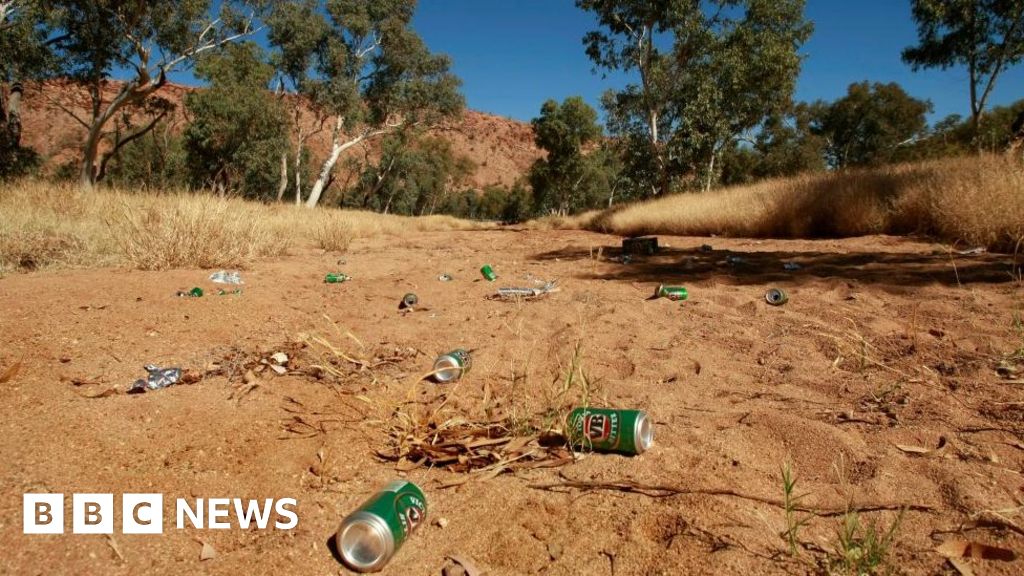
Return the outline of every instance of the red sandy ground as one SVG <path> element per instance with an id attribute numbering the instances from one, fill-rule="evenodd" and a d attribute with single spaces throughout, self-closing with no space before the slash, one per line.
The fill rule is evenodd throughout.
<path id="1" fill-rule="evenodd" d="M 707 239 L 661 237 L 668 246 L 659 256 L 625 265 L 612 261 L 619 238 L 588 233 L 498 231 L 424 234 L 414 239 L 380 238 L 357 241 L 339 266 L 338 255 L 309 250 L 251 267 L 242 297 L 175 298 L 175 290 L 208 285 L 208 271 L 51 271 L 0 278 L 0 371 L 23 359 L 21 372 L 0 388 L 0 543 L 0 574 L 345 574 L 325 545 L 341 518 L 398 472 L 373 454 L 385 442 L 370 403 L 436 396 L 435 384 L 411 384 L 437 354 L 459 346 L 476 347 L 474 368 L 453 395 L 469 410 L 482 400 L 485 384 L 511 407 L 540 410 L 582 335 L 584 368 L 614 406 L 646 408 L 656 421 L 656 447 L 638 458 L 592 454 L 564 468 L 521 471 L 451 489 L 437 488 L 456 474 L 419 468 L 406 475 L 426 489 L 430 517 L 383 572 L 394 575 L 437 575 L 451 553 L 472 558 L 490 574 L 817 574 L 835 543 L 841 517 L 814 518 L 799 535 L 806 548 L 795 561 L 785 553 L 782 510 L 769 504 L 730 496 L 682 495 L 660 498 L 616 492 L 545 492 L 528 486 L 563 480 L 632 481 L 694 489 L 730 489 L 766 499 L 781 499 L 780 467 L 790 460 L 808 507 L 921 504 L 935 511 L 906 513 L 897 533 L 893 565 L 909 574 L 954 573 L 933 548 L 957 536 L 1024 552 L 1022 384 L 994 371 L 1002 357 L 1024 345 L 1011 320 L 1024 298 L 1021 282 L 1011 280 L 1012 256 L 949 256 L 926 242 L 884 237 L 829 241 L 712 240 L 713 254 L 696 249 Z M 293 530 L 175 530 L 170 502 L 166 503 L 164 536 L 22 535 L 22 493 L 66 493 L 68 524 L 71 493 L 163 493 L 168 501 L 181 497 L 298 498 L 299 526 Z M 279 350 L 290 352 L 297 374 L 256 374 L 257 388 L 239 398 L 242 375 L 218 376 L 138 396 L 85 397 L 113 387 L 123 391 L 151 363 L 197 369 L 240 354 L 257 359 Z M 304 374 L 314 355 L 294 342 L 302 332 L 317 331 L 349 351 L 355 344 L 325 331 L 325 313 L 359 338 L 372 353 L 403 357 L 386 371 L 355 373 L 336 385 Z M 509 303 L 485 299 L 497 285 L 529 284 L 527 276 L 558 279 L 563 290 L 537 302 Z M 645 301 L 660 281 L 689 287 L 690 302 Z M 1024 563 L 973 560 L 978 575 L 1023 573 Z M 789 305 L 771 309 L 760 298 L 771 284 L 790 291 Z M 429 310 L 400 315 L 395 304 L 411 290 Z M 297 415 L 322 430 L 305 437 L 282 428 Z M 502 277 L 495 285 L 478 280 L 477 269 L 489 261 Z M 340 269 L 356 278 L 348 284 L 325 285 L 323 273 Z M 945 449 L 922 456 L 903 452 L 897 444 L 935 448 L 944 436 Z M 897 514 L 877 511 L 861 517 L 888 527 Z M 201 562 L 199 539 L 215 546 L 217 558 Z M 747 258 L 739 268 L 723 264 L 729 253 Z M 804 266 L 794 273 L 781 270 L 787 260 Z M 449 284 L 436 280 L 443 271 L 456 276 Z"/>

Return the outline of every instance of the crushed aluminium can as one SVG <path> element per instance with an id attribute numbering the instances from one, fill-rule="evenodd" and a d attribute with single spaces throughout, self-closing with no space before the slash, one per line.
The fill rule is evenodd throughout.
<path id="1" fill-rule="evenodd" d="M 364 503 L 355 511 L 343 520 L 335 536 L 336 549 L 345 565 L 356 572 L 379 572 L 390 560 L 408 538 L 425 521 L 427 510 L 426 499 L 421 489 L 411 482 L 399 480 L 390 483 Z"/>
<path id="2" fill-rule="evenodd" d="M 439 356 L 436 360 L 433 367 L 433 378 L 439 383 L 445 383 L 455 381 L 459 379 L 470 370 L 472 364 L 472 360 L 469 352 L 463 349 L 457 349 L 446 354 Z"/>
<path id="3" fill-rule="evenodd" d="M 688 292 L 685 287 L 673 286 L 659 285 L 655 291 L 654 298 L 666 298 L 673 301 L 684 301 L 688 299 Z"/>
<path id="4" fill-rule="evenodd" d="M 481 268 L 481 273 L 483 277 L 487 280 L 492 282 L 496 280 L 497 276 L 490 265 L 486 264 Z"/>
<path id="5" fill-rule="evenodd" d="M 567 435 L 572 448 L 578 450 L 593 450 L 636 455 L 641 454 L 653 445 L 653 424 L 647 414 L 641 410 L 623 410 L 588 408 L 576 408 L 569 414 L 567 425 Z"/>
<path id="6" fill-rule="evenodd" d="M 768 304 L 774 306 L 782 306 L 788 302 L 788 296 L 786 292 L 778 288 L 770 288 L 765 295 L 765 299 Z"/>

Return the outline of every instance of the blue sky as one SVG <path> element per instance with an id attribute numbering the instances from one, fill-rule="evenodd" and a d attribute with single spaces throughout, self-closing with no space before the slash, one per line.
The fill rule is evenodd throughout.
<path id="1" fill-rule="evenodd" d="M 463 79 L 463 90 L 470 108 L 525 121 L 537 116 L 544 100 L 580 95 L 598 110 L 602 92 L 620 86 L 629 79 L 621 75 L 606 78 L 592 72 L 593 66 L 583 51 L 582 36 L 597 26 L 593 16 L 576 8 L 573 0 L 420 0 L 413 25 L 432 50 L 452 56 L 455 72 Z M 914 97 L 931 100 L 935 108 L 929 119 L 935 121 L 953 113 L 969 116 L 968 77 L 964 69 L 913 71 L 901 61 L 901 51 L 916 42 L 916 31 L 910 9 L 910 0 L 807 0 L 807 16 L 815 25 L 815 32 L 802 51 L 806 58 L 796 93 L 797 101 L 833 100 L 844 95 L 849 84 L 866 80 L 874 82 L 898 82 Z M 1002 75 L 989 102 L 989 107 L 1024 99 L 1024 62 Z M 198 83 L 189 71 L 172 74 L 172 80 L 188 84 Z"/>
<path id="2" fill-rule="evenodd" d="M 596 25 L 591 15 L 575 8 L 573 0 L 420 0 L 414 26 L 433 51 L 448 53 L 453 59 L 455 72 L 462 78 L 469 107 L 525 121 L 537 115 L 545 99 L 581 95 L 596 108 L 602 92 L 621 83 L 623 78 L 604 79 L 592 73 L 592 65 L 583 51 L 582 36 Z M 835 99 L 843 95 L 850 83 L 861 81 L 898 82 L 914 97 L 930 99 L 936 108 L 932 120 L 954 113 L 969 115 L 967 75 L 964 70 L 933 70 L 914 73 L 901 60 L 901 51 L 916 41 L 916 29 L 911 17 L 909 0 L 807 0 L 807 17 L 815 23 L 815 33 L 802 50 L 807 57 L 796 95 L 798 100 Z M 989 105 L 1005 104 L 1024 98 L 1024 63 L 1003 74 Z"/>

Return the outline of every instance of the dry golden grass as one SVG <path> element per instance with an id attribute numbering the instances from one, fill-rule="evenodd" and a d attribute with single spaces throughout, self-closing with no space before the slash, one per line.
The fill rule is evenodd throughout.
<path id="1" fill-rule="evenodd" d="M 576 215 L 561 216 L 559 215 L 552 215 L 539 218 L 526 223 L 527 228 L 533 230 L 562 230 L 587 229 L 591 227 L 595 219 L 604 213 L 599 210 L 592 210 Z"/>
<path id="2" fill-rule="evenodd" d="M 383 234 L 403 234 L 428 231 L 463 230 L 488 226 L 445 216 L 415 218 L 331 209 L 310 210 L 300 207 L 254 203 L 236 199 L 221 199 L 203 194 L 178 193 L 150 194 L 115 190 L 84 194 L 69 186 L 30 181 L 0 185 L 0 272 L 56 267 L 128 266 L 140 269 L 163 269 L 179 267 L 244 267 L 257 258 L 284 255 L 291 247 L 314 246 L 331 251 L 345 251 L 353 239 Z"/>
<path id="3" fill-rule="evenodd" d="M 1013 251 L 1024 236 L 1024 165 L 999 155 L 948 159 L 932 162 L 774 180 L 702 194 L 683 194 L 612 209 L 597 215 L 543 222 L 536 225 L 560 228 L 583 228 L 629 236 L 653 234 L 788 238 L 841 237 L 874 234 L 927 234 L 949 242 Z"/>

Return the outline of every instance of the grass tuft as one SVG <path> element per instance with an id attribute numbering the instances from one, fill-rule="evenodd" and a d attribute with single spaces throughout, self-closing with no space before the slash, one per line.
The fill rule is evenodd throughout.
<path id="1" fill-rule="evenodd" d="M 873 521 L 864 526 L 856 509 L 846 513 L 837 535 L 837 541 L 834 553 L 828 560 L 828 573 L 838 576 L 863 576 L 892 573 L 890 557 L 903 516 L 902 511 L 888 528 L 880 529 Z"/>
<path id="2" fill-rule="evenodd" d="M 802 518 L 797 518 L 797 508 L 804 495 L 796 495 L 796 479 L 791 468 L 791 464 L 787 462 L 783 466 L 781 475 L 782 475 L 784 497 L 784 506 L 786 527 L 782 534 L 787 542 L 791 556 L 796 556 L 799 548 L 799 532 L 810 520 L 813 516 L 809 515 Z"/>
<path id="3" fill-rule="evenodd" d="M 989 155 L 947 159 L 929 162 L 777 179 L 700 194 L 681 194 L 569 218 L 552 217 L 531 223 L 532 228 L 585 229 L 628 236 L 651 234 L 780 238 L 848 237 L 875 234 L 927 234 L 952 243 L 1012 252 L 1024 239 L 1024 165 L 1009 157 Z"/>
<path id="4" fill-rule="evenodd" d="M 25 180 L 0 184 L 0 274 L 49 268 L 120 266 L 152 270 L 187 267 L 214 268 L 245 268 L 258 258 L 284 255 L 291 247 L 316 246 L 329 251 L 345 251 L 354 239 L 386 234 L 405 235 L 431 231 L 469 230 L 493 226 L 444 216 L 408 217 L 332 209 L 309 209 L 287 205 L 268 205 L 236 199 L 223 199 L 204 194 L 168 191 L 157 194 L 105 189 L 92 193 L 81 193 L 71 185 Z"/>

